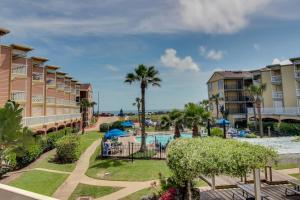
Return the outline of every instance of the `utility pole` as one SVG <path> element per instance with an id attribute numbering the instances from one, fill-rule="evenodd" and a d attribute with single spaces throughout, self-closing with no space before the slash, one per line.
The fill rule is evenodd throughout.
<path id="1" fill-rule="evenodd" d="M 99 110 L 99 90 L 98 92 L 98 103 L 97 101 L 98 111 L 97 112 L 98 116 L 96 117 L 99 117 L 99 113 L 100 115 Z"/>

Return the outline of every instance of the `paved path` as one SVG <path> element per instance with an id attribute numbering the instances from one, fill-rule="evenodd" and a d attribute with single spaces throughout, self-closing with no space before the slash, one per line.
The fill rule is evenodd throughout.
<path id="1" fill-rule="evenodd" d="M 276 171 L 286 175 L 293 174 L 295 174 L 300 173 L 300 168 L 291 168 L 293 169 L 288 169 L 276 170 Z"/>
<path id="2" fill-rule="evenodd" d="M 111 123 L 119 120 L 119 117 L 117 116 L 114 116 L 110 117 L 99 117 L 96 123 L 93 127 L 87 128 L 85 130 L 86 132 L 91 131 L 98 131 L 99 129 L 100 124 L 105 123 Z"/>
<path id="3" fill-rule="evenodd" d="M 89 160 L 92 155 L 100 144 L 101 140 L 97 140 L 82 154 L 80 158 L 77 162 L 76 168 L 74 170 L 66 180 L 56 191 L 53 196 L 54 197 L 63 200 L 67 200 L 74 190 L 79 183 L 85 183 L 83 184 L 102 186 L 122 187 L 122 189 L 116 192 L 103 197 L 96 199 L 99 200 L 116 200 L 126 196 L 137 191 L 145 188 L 150 187 L 152 181 L 138 182 L 116 181 L 101 180 L 88 177 L 85 174 L 89 166 Z"/>

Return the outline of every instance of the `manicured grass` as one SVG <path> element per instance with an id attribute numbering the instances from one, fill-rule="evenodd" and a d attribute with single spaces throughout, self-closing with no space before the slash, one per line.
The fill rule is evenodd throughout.
<path id="1" fill-rule="evenodd" d="M 52 152 L 44 159 L 37 163 L 34 167 L 39 168 L 44 168 L 54 170 L 64 171 L 68 172 L 72 172 L 74 169 L 76 165 L 76 163 L 72 163 L 62 164 L 54 162 L 53 161 L 56 153 L 55 152 Z M 80 135 L 80 144 L 79 149 L 80 155 L 96 140 L 102 137 L 102 136 L 103 135 L 98 132 L 89 132 L 82 135 Z"/>
<path id="2" fill-rule="evenodd" d="M 298 173 L 294 174 L 289 174 L 289 175 L 294 177 L 298 179 L 300 179 L 300 174 Z"/>
<path id="3" fill-rule="evenodd" d="M 298 168 L 298 165 L 294 163 L 281 163 L 276 166 L 274 166 L 274 169 L 279 170 L 283 169 L 287 169 Z"/>
<path id="4" fill-rule="evenodd" d="M 98 198 L 109 194 L 117 191 L 121 189 L 120 187 L 99 186 L 96 186 L 83 184 L 79 183 L 76 188 L 73 192 L 69 199 L 70 200 L 75 200 L 79 197 L 84 196 L 89 196 L 93 198 Z"/>
<path id="5" fill-rule="evenodd" d="M 95 178 L 100 179 L 110 180 L 131 181 L 142 181 L 158 179 L 159 178 L 158 174 L 161 173 L 165 176 L 169 176 L 170 172 L 166 164 L 166 161 L 162 160 L 136 160 L 132 163 L 131 161 L 125 160 L 118 160 L 106 159 L 102 160 L 97 158 L 100 152 L 100 148 L 98 148 L 93 155 L 90 160 L 90 166 L 85 175 Z M 106 176 L 105 173 L 110 173 Z"/>
<path id="6" fill-rule="evenodd" d="M 142 198 L 144 196 L 153 194 L 156 190 L 152 188 L 147 188 L 140 190 L 125 197 L 118 200 L 138 200 Z"/>
<path id="7" fill-rule="evenodd" d="M 51 196 L 56 190 L 65 180 L 68 176 L 69 175 L 41 171 L 35 170 L 31 171 L 28 171 L 23 174 L 18 178 L 10 183 L 9 185 L 13 186 L 30 191 L 41 194 L 49 196 Z"/>

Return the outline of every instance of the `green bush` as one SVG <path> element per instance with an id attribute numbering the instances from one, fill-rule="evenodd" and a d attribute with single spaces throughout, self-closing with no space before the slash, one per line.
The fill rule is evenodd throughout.
<path id="1" fill-rule="evenodd" d="M 63 129 L 58 131 L 57 131 L 49 133 L 48 135 L 47 133 L 47 149 L 50 150 L 55 148 L 55 144 L 57 140 L 63 137 L 67 134 L 68 135 L 71 131 L 68 129 Z"/>
<path id="2" fill-rule="evenodd" d="M 252 133 L 248 133 L 250 134 L 246 134 L 245 137 L 248 138 L 257 138 L 256 134 Z"/>
<path id="3" fill-rule="evenodd" d="M 17 156 L 15 152 L 9 152 L 5 157 L 4 162 L 5 160 L 6 165 L 7 165 L 12 169 L 13 169 L 17 166 L 17 162 L 16 157 Z"/>
<path id="4" fill-rule="evenodd" d="M 56 157 L 57 161 L 64 163 L 71 163 L 79 159 L 79 137 L 74 135 L 69 135 L 61 138 L 56 142 Z"/>
<path id="5" fill-rule="evenodd" d="M 117 129 L 124 130 L 124 127 L 122 125 L 122 121 L 116 121 L 112 123 L 110 127 L 110 131 L 112 129 Z"/>
<path id="6" fill-rule="evenodd" d="M 300 135 L 300 124 L 292 123 L 287 123 L 283 122 L 279 124 L 279 130 L 282 134 L 292 136 L 296 135 Z"/>
<path id="7" fill-rule="evenodd" d="M 223 130 L 219 129 L 221 128 L 214 127 L 216 128 L 212 128 L 211 131 L 211 136 L 217 137 L 221 137 L 221 139 L 224 135 Z"/>
<path id="8" fill-rule="evenodd" d="M 43 151 L 43 150 L 40 144 L 33 144 L 35 145 L 31 145 L 28 147 L 19 147 L 17 151 L 16 162 L 17 160 L 17 168 L 20 168 L 26 166 L 33 161 L 39 157 Z"/>
<path id="9" fill-rule="evenodd" d="M 270 127 L 270 130 L 273 131 L 278 131 L 278 127 L 277 129 L 278 123 L 276 122 L 263 122 L 263 130 L 266 134 L 268 131 L 268 127 Z M 255 123 L 252 121 L 248 123 L 249 128 L 251 131 L 255 131 Z M 259 130 L 259 121 L 257 121 L 257 130 Z"/>
<path id="10" fill-rule="evenodd" d="M 102 123 L 104 124 L 100 124 L 99 130 L 101 131 L 99 132 L 105 132 L 109 131 L 110 124 L 108 123 Z"/>

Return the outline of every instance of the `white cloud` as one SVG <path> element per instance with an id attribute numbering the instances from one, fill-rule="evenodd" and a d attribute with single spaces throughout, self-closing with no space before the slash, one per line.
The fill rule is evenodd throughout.
<path id="1" fill-rule="evenodd" d="M 256 51 L 259 51 L 261 48 L 259 44 L 255 43 L 254 42 L 253 47 Z"/>
<path id="2" fill-rule="evenodd" d="M 277 58 L 275 58 L 274 60 L 273 58 L 272 64 L 275 65 L 275 64 L 282 65 L 288 65 L 293 63 L 288 59 L 283 59 L 281 60 Z"/>
<path id="3" fill-rule="evenodd" d="M 199 71 L 199 66 L 193 60 L 191 56 L 187 56 L 183 58 L 178 57 L 177 55 L 177 51 L 174 49 L 170 48 L 165 50 L 165 54 L 161 56 L 160 60 L 163 65 L 170 68 L 174 68 L 180 70 L 184 70 Z"/>
<path id="4" fill-rule="evenodd" d="M 113 72 L 117 72 L 120 70 L 118 68 L 112 65 L 108 64 L 104 66 L 109 70 Z"/>
<path id="5" fill-rule="evenodd" d="M 204 46 L 200 46 L 199 49 L 200 55 L 206 57 L 207 59 L 214 60 L 220 60 L 222 59 L 224 55 L 224 51 L 213 49 L 208 49 Z"/>

